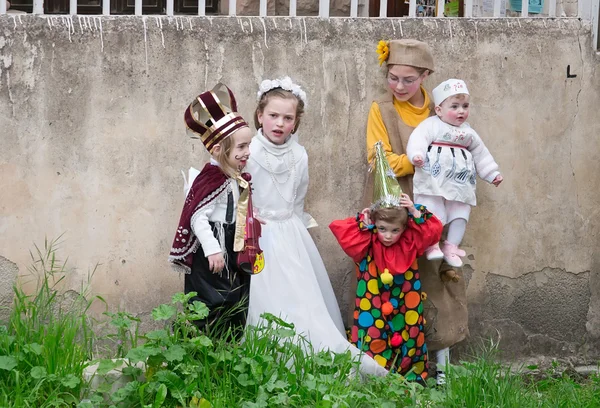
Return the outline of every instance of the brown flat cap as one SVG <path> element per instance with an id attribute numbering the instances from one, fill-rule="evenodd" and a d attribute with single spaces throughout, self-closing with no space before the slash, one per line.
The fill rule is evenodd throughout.
<path id="1" fill-rule="evenodd" d="M 387 65 L 406 65 L 429 70 L 430 72 L 434 72 L 434 66 L 433 57 L 429 46 L 425 43 L 417 40 L 409 39 L 403 39 L 399 40 L 393 40 L 389 41 L 389 57 L 387 61 Z"/>

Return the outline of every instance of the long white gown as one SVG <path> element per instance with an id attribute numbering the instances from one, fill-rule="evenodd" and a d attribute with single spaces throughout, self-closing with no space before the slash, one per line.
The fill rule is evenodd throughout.
<path id="1" fill-rule="evenodd" d="M 252 175 L 253 203 L 256 214 L 267 223 L 263 225 L 260 245 L 264 252 L 265 267 L 261 273 L 252 277 L 247 324 L 256 326 L 261 323 L 261 314 L 267 312 L 294 324 L 296 333 L 306 336 L 315 350 L 330 350 L 336 352 L 351 351 L 353 355 L 361 357 L 360 371 L 365 374 L 387 375 L 387 371 L 370 357 L 361 353 L 347 341 L 340 310 L 321 256 L 307 229 L 317 225 L 313 218 L 304 212 L 304 201 L 308 187 L 308 157 L 305 149 L 292 138 L 282 145 L 274 145 L 259 132 L 252 140 L 250 147 L 251 156 L 245 169 Z"/>

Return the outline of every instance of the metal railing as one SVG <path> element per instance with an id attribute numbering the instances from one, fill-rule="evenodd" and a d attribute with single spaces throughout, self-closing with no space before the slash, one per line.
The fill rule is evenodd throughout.
<path id="1" fill-rule="evenodd" d="M 594 37 L 594 49 L 598 49 L 599 26 L 598 22 L 600 18 L 600 0 L 580 0 L 579 17 L 592 21 Z M 490 17 L 498 18 L 506 16 L 506 0 L 485 0 L 489 6 L 491 1 L 493 5 Z M 330 18 L 331 5 L 329 0 L 318 0 L 318 17 L 325 19 Z M 547 4 L 547 12 L 542 17 L 557 18 L 557 0 L 545 0 Z M 474 18 L 474 0 L 459 0 L 464 2 L 463 14 L 465 18 Z M 529 0 L 521 0 L 521 13 L 513 12 L 511 17 L 532 17 L 529 12 Z M 349 17 L 354 18 L 359 17 L 359 0 L 350 0 Z M 44 0 L 33 0 L 33 14 L 44 14 Z M 417 0 L 409 0 L 408 18 L 417 17 Z M 237 0 L 221 0 L 228 3 L 228 16 L 236 16 Z M 268 17 L 267 0 L 259 0 L 259 17 Z M 379 18 L 387 18 L 388 0 L 380 0 Z M 165 15 L 170 16 L 175 15 L 174 8 L 174 0 L 166 0 Z M 206 0 L 198 0 L 197 16 L 206 16 Z M 289 0 L 289 17 L 297 17 L 297 0 Z M 446 0 L 437 0 L 436 17 L 443 17 Z M 69 0 L 69 15 L 78 15 L 78 7 L 77 0 Z M 110 0 L 101 0 L 102 8 L 102 15 L 110 15 Z M 135 0 L 134 14 L 139 16 L 143 15 L 142 0 Z M 0 15 L 7 13 L 5 0 L 0 0 Z M 590 5 L 589 10 L 583 14 L 581 3 Z"/>

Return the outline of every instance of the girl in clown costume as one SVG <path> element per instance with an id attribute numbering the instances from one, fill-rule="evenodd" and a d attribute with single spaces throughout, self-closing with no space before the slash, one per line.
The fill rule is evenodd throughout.
<path id="1" fill-rule="evenodd" d="M 374 204 L 356 217 L 332 222 L 330 228 L 341 246 L 356 264 L 357 284 L 353 325 L 351 331 L 351 341 L 356 347 L 375 359 L 380 365 L 391 371 L 405 375 L 408 380 L 423 381 L 427 376 L 427 351 L 424 332 L 423 302 L 425 294 L 421 290 L 421 283 L 416 260 L 431 244 L 439 241 L 442 230 L 442 223 L 423 206 L 415 206 L 407 195 L 403 194 L 384 154 L 381 143 L 376 143 Z"/>

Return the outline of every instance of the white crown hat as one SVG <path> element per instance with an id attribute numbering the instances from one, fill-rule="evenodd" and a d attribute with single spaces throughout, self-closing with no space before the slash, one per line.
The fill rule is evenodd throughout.
<path id="1" fill-rule="evenodd" d="M 469 94 L 466 84 L 463 80 L 457 79 L 448 79 L 436 87 L 432 92 L 435 106 L 439 106 L 445 100 L 449 97 L 460 94 Z"/>

